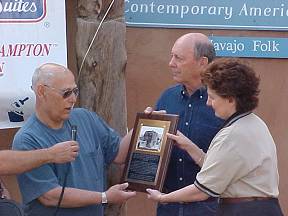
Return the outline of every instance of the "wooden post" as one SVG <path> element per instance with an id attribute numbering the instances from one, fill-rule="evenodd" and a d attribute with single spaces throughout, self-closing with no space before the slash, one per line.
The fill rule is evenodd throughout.
<path id="1" fill-rule="evenodd" d="M 125 70 L 127 58 L 125 45 L 126 27 L 124 17 L 124 0 L 115 0 L 114 4 L 111 9 L 102 25 L 87 57 L 80 73 L 79 82 L 80 91 L 79 100 L 80 106 L 87 108 L 98 113 L 110 126 L 118 131 L 122 135 L 126 134 L 127 122 L 126 96 L 125 77 Z M 76 46 L 76 51 L 78 70 L 99 24 L 107 10 L 112 0 L 78 0 L 77 7 L 78 14 L 77 21 Z M 109 186 L 119 182 L 120 178 L 119 168 L 115 168 L 115 166 L 111 166 L 109 170 L 113 175 L 108 174 Z M 107 208 L 105 215 L 113 216 L 120 215 L 120 206 L 112 205 Z"/>

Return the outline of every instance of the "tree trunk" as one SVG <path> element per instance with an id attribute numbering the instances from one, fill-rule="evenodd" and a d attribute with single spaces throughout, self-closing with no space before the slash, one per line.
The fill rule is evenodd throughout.
<path id="1" fill-rule="evenodd" d="M 124 0 L 115 0 L 114 4 L 102 25 L 86 59 L 79 77 L 80 94 L 79 99 L 80 106 L 87 108 L 98 113 L 110 126 L 118 131 L 122 135 L 126 134 L 127 122 L 126 96 L 125 77 L 125 69 L 127 58 L 125 45 L 126 27 L 124 17 Z M 90 44 L 100 22 L 107 10 L 112 0 L 78 0 L 77 7 L 78 12 L 77 23 L 76 46 L 77 64 L 79 69 L 85 54 Z M 120 179 L 120 169 L 114 165 L 109 168 L 108 180 L 110 185 L 117 183 Z M 105 215 L 113 216 L 120 215 L 120 206 L 112 205 L 107 208 Z"/>

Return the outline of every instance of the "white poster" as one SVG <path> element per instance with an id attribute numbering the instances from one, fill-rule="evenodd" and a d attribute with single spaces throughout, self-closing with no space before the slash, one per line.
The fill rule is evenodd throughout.
<path id="1" fill-rule="evenodd" d="M 46 62 L 52 62 L 67 65 L 66 37 L 65 0 L 1 0 L 0 3 L 0 128 L 4 128 L 21 127 L 26 120 L 34 111 L 34 107 L 35 99 L 34 94 L 30 87 L 31 85 L 31 79 L 34 72 L 35 68 Z"/>

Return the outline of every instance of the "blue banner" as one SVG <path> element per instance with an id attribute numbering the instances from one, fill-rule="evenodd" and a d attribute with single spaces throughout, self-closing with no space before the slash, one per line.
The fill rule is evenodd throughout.
<path id="1" fill-rule="evenodd" d="M 267 58 L 288 58 L 288 38 L 269 38 L 247 37 L 231 37 L 211 36 L 210 39 L 214 45 L 216 51 L 216 55 L 220 57 L 220 56 L 225 57 L 244 57 Z"/>
<path id="2" fill-rule="evenodd" d="M 128 26 L 143 27 L 157 27 L 180 28 L 194 28 L 217 29 L 240 29 L 263 30 L 288 30 L 288 2 L 283 0 L 215 0 L 132 0 L 125 0 L 125 6 L 126 22 Z"/>
<path id="3" fill-rule="evenodd" d="M 11 23 L 32 22 L 37 22 L 44 18 L 46 14 L 46 0 L 32 0 L 28 1 L 8 0 L 1 0 L 0 3 L 0 23 Z"/>

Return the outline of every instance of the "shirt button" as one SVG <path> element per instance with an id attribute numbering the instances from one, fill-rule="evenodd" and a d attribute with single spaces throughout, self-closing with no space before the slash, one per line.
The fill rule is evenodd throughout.
<path id="1" fill-rule="evenodd" d="M 181 181 L 184 179 L 181 177 L 178 179 Z"/>
<path id="2" fill-rule="evenodd" d="M 191 108 L 193 106 L 190 104 L 187 106 Z"/>
<path id="3" fill-rule="evenodd" d="M 187 122 L 184 124 L 187 126 L 190 124 Z"/>
<path id="4" fill-rule="evenodd" d="M 179 162 L 182 162 L 182 158 L 179 158 Z"/>

